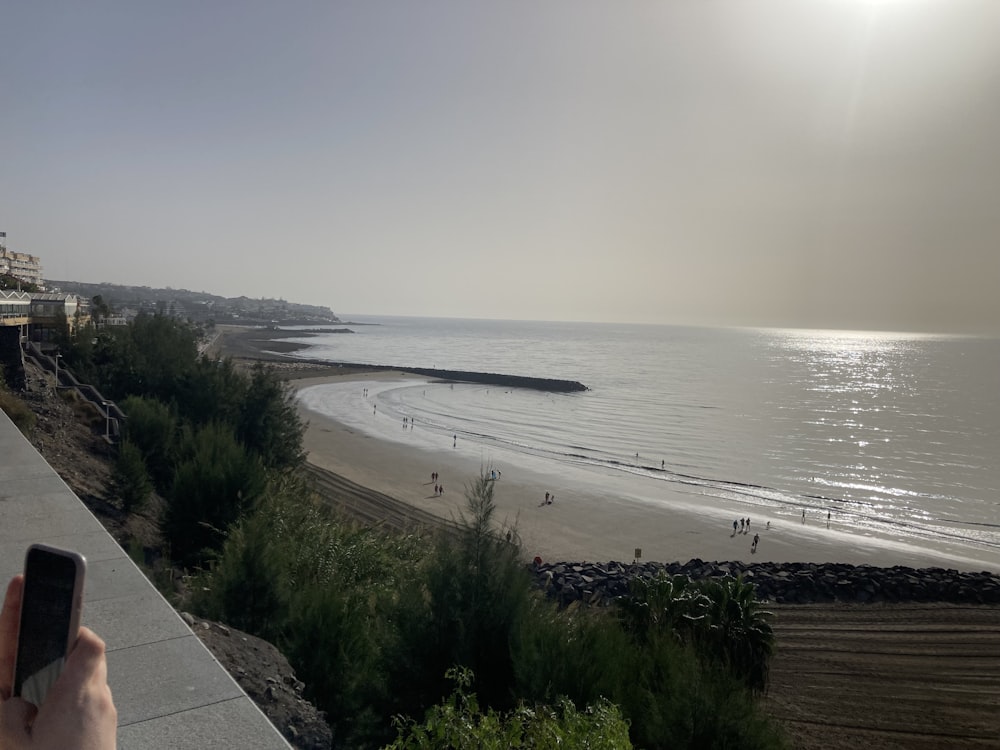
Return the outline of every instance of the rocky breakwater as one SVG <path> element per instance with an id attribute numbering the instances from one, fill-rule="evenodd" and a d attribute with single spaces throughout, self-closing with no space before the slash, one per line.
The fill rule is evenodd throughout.
<path id="1" fill-rule="evenodd" d="M 564 606 L 576 601 L 598 606 L 607 606 L 617 598 L 628 594 L 630 579 L 637 577 L 653 578 L 662 572 L 667 575 L 684 575 L 696 580 L 729 576 L 740 577 L 755 585 L 758 599 L 783 603 L 854 602 L 934 602 L 1000 604 L 1000 575 L 988 572 L 964 572 L 941 568 L 879 567 L 831 563 L 772 563 L 706 562 L 695 559 L 684 563 L 536 563 L 531 566 L 537 587 Z"/>
<path id="2" fill-rule="evenodd" d="M 398 365 L 380 365 L 299 358 L 295 361 L 331 367 L 348 368 L 374 372 L 384 371 L 408 373 L 436 379 L 445 382 L 463 382 L 505 387 L 524 388 L 557 393 L 573 393 L 587 391 L 588 387 L 578 381 L 494 373 L 413 367 Z M 288 345 L 300 348 L 304 345 L 290 344 Z"/>

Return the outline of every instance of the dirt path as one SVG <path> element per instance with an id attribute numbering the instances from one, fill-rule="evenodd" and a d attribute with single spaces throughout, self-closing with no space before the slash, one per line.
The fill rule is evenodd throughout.
<path id="1" fill-rule="evenodd" d="M 795 747 L 807 750 L 851 748 L 916 750 L 1000 748 L 1000 607 L 935 604 L 829 605 L 773 605 L 778 651 L 772 666 L 771 685 L 766 703 L 769 712 L 785 724 Z"/>

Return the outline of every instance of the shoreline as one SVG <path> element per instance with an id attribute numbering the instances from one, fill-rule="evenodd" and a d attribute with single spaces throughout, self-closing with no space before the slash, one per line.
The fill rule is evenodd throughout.
<path id="1" fill-rule="evenodd" d="M 633 561 L 683 562 L 693 559 L 755 563 L 844 563 L 879 567 L 954 568 L 966 571 L 1000 570 L 1000 556 L 946 540 L 932 547 L 839 527 L 836 522 L 829 529 L 820 519 L 801 524 L 783 516 L 769 515 L 766 509 L 735 511 L 693 489 L 674 487 L 660 492 L 656 506 L 629 495 L 629 484 L 609 475 L 606 487 L 582 486 L 564 488 L 559 479 L 513 465 L 496 467 L 504 472 L 494 486 L 498 520 L 517 524 L 526 556 L 547 561 Z M 464 507 L 464 488 L 482 469 L 482 458 L 453 448 L 450 439 L 434 450 L 376 438 L 327 416 L 309 410 L 297 399 L 298 412 L 308 424 L 303 443 L 310 464 L 354 484 L 354 502 L 366 502 L 396 519 L 426 512 L 446 522 L 456 518 Z M 297 392 L 309 387 L 329 383 L 376 381 L 422 379 L 397 369 L 350 366 L 259 352 L 258 329 L 229 327 L 216 338 L 216 351 L 249 364 L 260 362 L 277 368 Z M 732 533 L 732 518 L 754 513 L 751 529 L 761 537 L 756 553 L 750 552 L 752 534 Z M 446 493 L 436 498 L 430 473 L 439 472 Z M 548 488 L 556 488 L 559 499 L 550 506 L 540 504 Z M 397 504 L 389 511 L 386 499 Z M 371 495 L 362 501 L 363 490 Z"/>
<path id="2" fill-rule="evenodd" d="M 816 520 L 803 524 L 755 508 L 750 533 L 732 533 L 732 510 L 696 491 L 679 488 L 659 490 L 662 502 L 654 506 L 628 494 L 628 481 L 607 475 L 607 487 L 561 484 L 551 477 L 512 464 L 501 466 L 502 476 L 494 485 L 498 520 L 517 524 L 527 558 L 539 557 L 544 561 L 638 561 L 682 562 L 694 559 L 754 563 L 844 563 L 877 567 L 952 568 L 967 571 L 998 570 L 987 554 L 976 556 L 964 545 L 943 543 L 932 548 L 881 536 L 869 536 Z M 299 402 L 299 414 L 310 423 L 303 441 L 310 463 L 404 504 L 447 520 L 457 517 L 464 504 L 464 486 L 479 475 L 482 460 L 445 439 L 437 450 L 376 438 L 328 416 L 312 411 Z M 297 391 L 326 383 L 357 382 L 360 391 L 366 382 L 386 382 L 387 372 L 358 373 L 297 379 L 292 384 Z M 444 496 L 434 497 L 430 472 L 438 472 L 447 488 Z M 556 485 L 559 498 L 552 505 L 542 505 L 545 490 Z M 761 534 L 756 554 L 750 550 L 753 533 Z M 414 376 L 396 372 L 392 377 L 402 382 Z"/>

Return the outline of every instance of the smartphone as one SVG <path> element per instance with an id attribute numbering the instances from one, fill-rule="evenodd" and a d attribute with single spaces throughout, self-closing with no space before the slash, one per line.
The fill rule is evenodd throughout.
<path id="1" fill-rule="evenodd" d="M 27 550 L 25 561 L 25 578 L 13 683 L 13 693 L 38 706 L 42 705 L 49 690 L 63 669 L 66 657 L 78 637 L 82 607 L 86 562 L 83 556 L 76 552 L 34 543 Z"/>

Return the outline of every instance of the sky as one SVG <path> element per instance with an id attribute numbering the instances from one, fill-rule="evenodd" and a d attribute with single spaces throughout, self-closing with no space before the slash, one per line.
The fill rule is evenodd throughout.
<path id="1" fill-rule="evenodd" d="M 47 278 L 184 288 L 229 296 L 276 297 L 353 313 L 485 318 L 1000 333 L 1000 3 L 995 0 L 508 0 L 380 0 L 15 2 L 0 0 L 0 225 L 10 249 L 40 256 Z"/>

